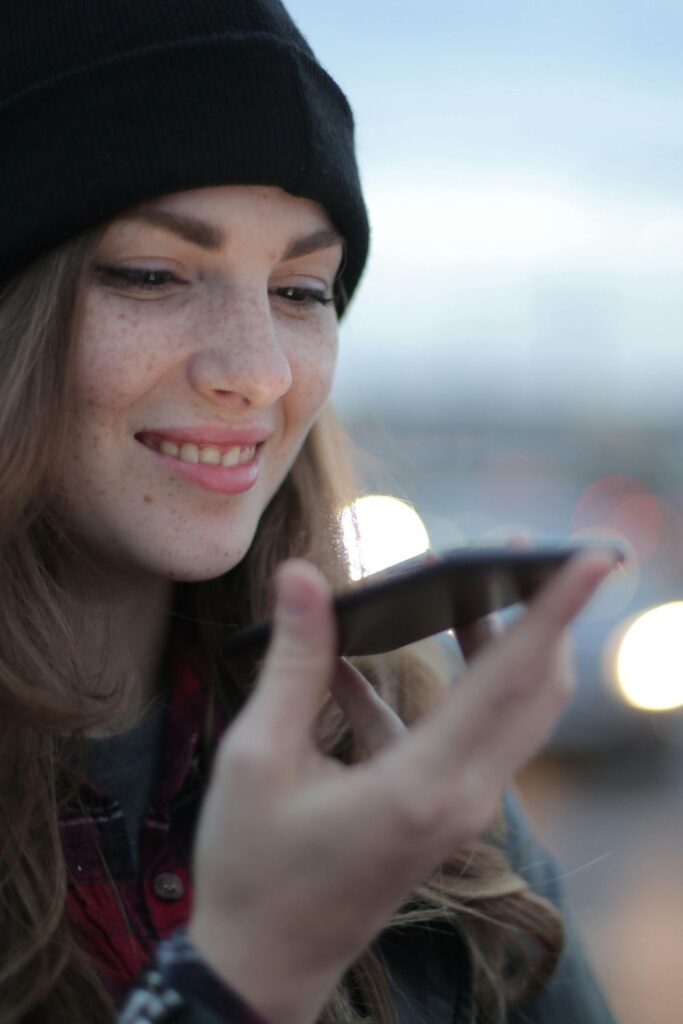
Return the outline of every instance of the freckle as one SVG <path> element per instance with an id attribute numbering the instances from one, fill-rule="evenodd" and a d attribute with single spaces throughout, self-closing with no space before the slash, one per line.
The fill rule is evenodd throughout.
<path id="1" fill-rule="evenodd" d="M 155 502 L 155 499 L 153 495 L 149 494 L 145 494 L 144 497 L 144 502 L 148 504 L 151 504 Z"/>

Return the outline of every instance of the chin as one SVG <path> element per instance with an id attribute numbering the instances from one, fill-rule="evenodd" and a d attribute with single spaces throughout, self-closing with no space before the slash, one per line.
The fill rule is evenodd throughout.
<path id="1" fill-rule="evenodd" d="M 228 551 L 221 551 L 215 552 L 213 557 L 209 557 L 206 552 L 200 557 L 191 554 L 187 560 L 179 559 L 174 559 L 172 563 L 161 567 L 157 566 L 157 571 L 161 570 L 162 575 L 175 582 L 192 583 L 211 580 L 221 576 L 230 571 L 238 565 L 246 555 L 250 546 L 250 542 L 241 546 L 237 546 Z"/>
<path id="2" fill-rule="evenodd" d="M 230 571 L 237 563 L 236 561 L 234 564 L 222 569 L 219 572 L 206 570 L 207 571 L 183 569 L 171 570 L 165 573 L 166 578 L 175 583 L 196 583 L 215 579 Z"/>

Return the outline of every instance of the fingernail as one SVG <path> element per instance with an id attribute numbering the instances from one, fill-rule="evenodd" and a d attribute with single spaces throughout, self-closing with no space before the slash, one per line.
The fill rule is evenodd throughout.
<path id="1" fill-rule="evenodd" d="M 304 581 L 296 577 L 286 576 L 279 578 L 278 585 L 278 609 L 288 615 L 298 616 L 306 612 L 310 603 L 309 589 Z"/>
<path id="2" fill-rule="evenodd" d="M 613 557 L 605 553 L 595 556 L 589 555 L 586 561 L 592 561 L 593 574 L 596 580 L 596 585 L 604 580 L 620 567 L 620 563 Z"/>

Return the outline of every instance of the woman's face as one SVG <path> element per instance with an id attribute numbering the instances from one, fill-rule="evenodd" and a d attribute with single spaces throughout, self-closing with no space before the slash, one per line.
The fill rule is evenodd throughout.
<path id="1" fill-rule="evenodd" d="M 234 567 L 249 548 L 262 513 L 289 470 L 331 387 L 337 348 L 337 320 L 331 292 L 342 254 L 341 242 L 323 208 L 311 201 L 296 198 L 276 188 L 226 186 L 171 195 L 145 204 L 112 222 L 96 246 L 78 327 L 74 430 L 65 464 L 57 475 L 57 500 L 73 538 L 115 577 L 153 575 L 185 581 L 212 578 Z"/>

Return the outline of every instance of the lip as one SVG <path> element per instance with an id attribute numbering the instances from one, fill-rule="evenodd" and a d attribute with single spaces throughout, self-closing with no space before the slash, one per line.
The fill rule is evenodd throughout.
<path id="1" fill-rule="evenodd" d="M 159 443 L 164 440 L 175 442 L 179 447 L 184 443 L 191 443 L 199 446 L 215 446 L 224 448 L 239 447 L 247 447 L 263 443 L 272 435 L 272 431 L 264 427 L 255 426 L 250 428 L 230 429 L 225 427 L 207 425 L 203 426 L 184 426 L 144 429 L 139 431 L 134 435 L 138 441 L 142 437 L 146 437 Z"/>
<path id="2" fill-rule="evenodd" d="M 161 461 L 170 472 L 212 493 L 220 495 L 238 495 L 249 491 L 258 480 L 262 447 L 262 442 L 253 440 L 254 432 L 232 432 L 229 436 L 223 431 L 219 440 L 215 435 L 211 439 L 204 430 L 201 439 L 197 430 L 191 437 L 188 431 L 181 431 L 141 431 L 136 436 L 136 440 L 144 450 L 153 458 Z M 254 457 L 250 462 L 230 467 L 218 467 L 197 463 L 187 463 L 149 447 L 139 438 L 143 436 L 157 440 L 171 440 L 177 443 L 178 439 L 198 445 L 202 443 L 226 447 L 248 446 L 257 445 Z"/>

